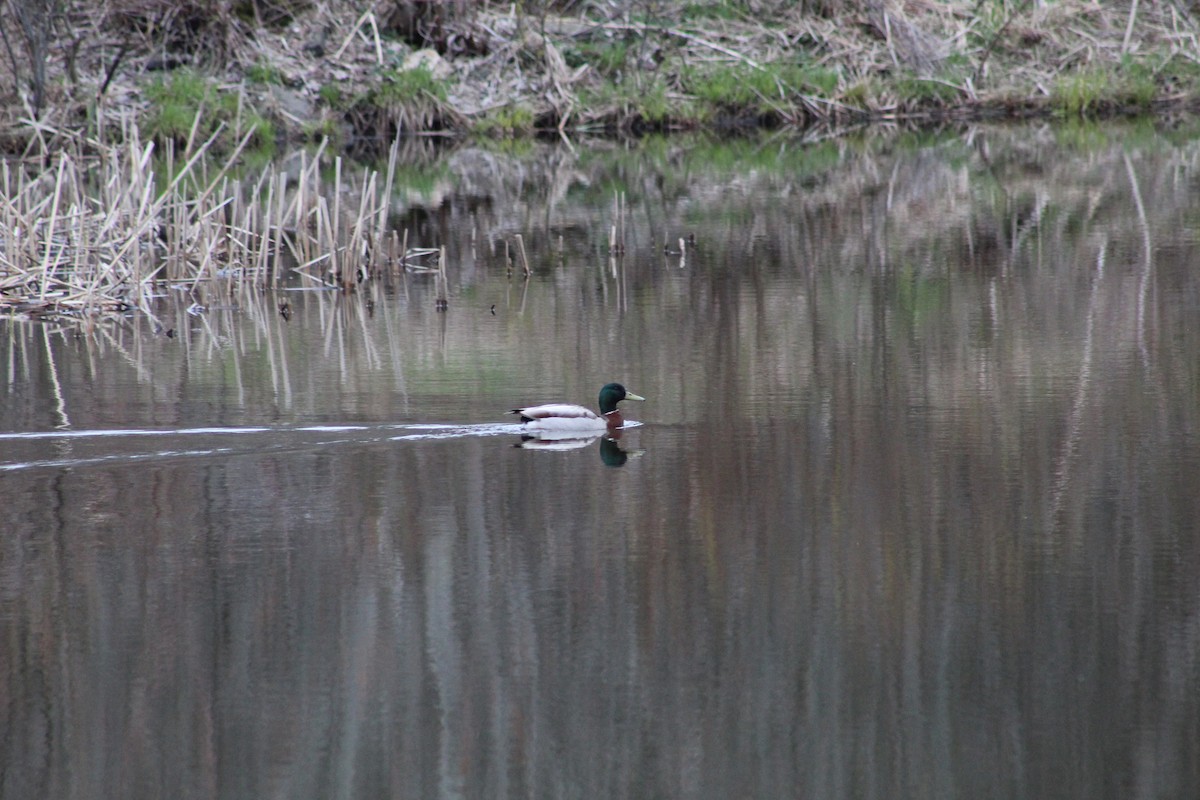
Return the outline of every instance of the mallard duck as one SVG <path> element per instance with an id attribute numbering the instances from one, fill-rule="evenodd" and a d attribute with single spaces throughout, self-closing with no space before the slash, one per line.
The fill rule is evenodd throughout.
<path id="1" fill-rule="evenodd" d="M 629 392 L 620 383 L 608 383 L 599 392 L 599 414 L 583 406 L 566 404 L 550 404 L 514 409 L 510 413 L 519 414 L 526 431 L 567 432 L 577 431 L 582 434 L 591 433 L 596 434 L 623 427 L 624 421 L 616 405 L 623 400 L 642 401 L 646 398 Z"/>

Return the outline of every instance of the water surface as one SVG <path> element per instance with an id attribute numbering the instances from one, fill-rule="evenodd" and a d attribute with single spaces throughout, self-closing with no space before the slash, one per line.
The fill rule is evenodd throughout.
<path id="1" fill-rule="evenodd" d="M 1200 794 L 1200 401 L 1200 279 L 1196 227 L 1200 148 L 1183 136 L 1028 128 L 971 131 L 915 143 L 887 136 L 813 144 L 778 138 L 709 147 L 689 140 L 538 150 L 520 159 L 463 149 L 437 168 L 434 185 L 397 200 L 396 219 L 420 246 L 448 247 L 449 310 L 438 311 L 430 275 L 396 275 L 348 296 L 325 291 L 244 292 L 193 316 L 190 297 L 165 299 L 158 322 L 137 318 L 84 337 L 17 320 L 0 331 L 0 482 L 5 507 L 0 545 L 0 795 L 54 797 L 1186 797 Z M 626 409 L 642 425 L 571 449 L 527 450 L 507 409 L 539 401 L 586 402 L 611 379 L 649 398 Z M 520 232 L 531 254 L 533 278 L 508 273 L 504 243 Z M 624 229 L 625 254 L 608 253 L 611 226 Z"/>

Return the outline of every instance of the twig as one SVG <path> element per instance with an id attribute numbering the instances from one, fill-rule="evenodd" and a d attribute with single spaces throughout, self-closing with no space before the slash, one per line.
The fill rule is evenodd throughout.
<path id="1" fill-rule="evenodd" d="M 989 41 L 972 76 L 973 81 L 980 80 L 987 61 L 1011 23 L 1018 15 L 1024 13 L 1030 4 L 1032 0 L 1023 0 L 1005 20 Z"/>
<path id="2" fill-rule="evenodd" d="M 351 29 L 341 46 L 332 57 L 335 60 L 340 59 L 354 37 L 360 32 L 361 28 L 369 20 L 374 28 L 374 14 L 370 11 L 366 11 L 360 16 Z M 380 52 L 380 61 L 382 64 L 382 55 Z"/>
<path id="3" fill-rule="evenodd" d="M 97 93 L 97 99 L 102 98 L 106 93 L 124 57 L 129 50 L 131 45 L 129 41 L 125 40 L 122 44 L 113 60 L 107 69 L 103 83 Z"/>
<path id="4" fill-rule="evenodd" d="M 1131 38 L 1137 15 L 1139 4 L 1138 0 L 1131 0 L 1130 10 L 1121 49 L 1121 54 L 1124 55 L 1128 53 Z"/>
<path id="5" fill-rule="evenodd" d="M 739 52 L 678 29 L 659 26 L 652 26 L 643 24 L 605 23 L 600 28 L 612 30 L 627 30 L 641 33 L 656 32 L 670 35 L 688 40 L 722 53 L 741 61 L 755 69 L 761 70 L 765 69 L 759 63 Z"/>

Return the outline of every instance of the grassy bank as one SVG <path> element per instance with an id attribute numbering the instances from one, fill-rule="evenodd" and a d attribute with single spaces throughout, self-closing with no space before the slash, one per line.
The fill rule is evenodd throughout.
<path id="1" fill-rule="evenodd" d="M 213 149 L 226 151 L 247 134 L 256 150 L 284 141 L 331 139 L 342 146 L 428 133 L 515 137 L 542 132 L 634 133 L 675 129 L 795 126 L 956 117 L 1126 114 L 1191 103 L 1200 91 L 1196 20 L 1174 4 L 1010 1 L 932 2 L 739 0 L 487 3 L 464 0 L 392 0 L 369 5 L 301 0 L 219 0 L 215 3 L 123 0 L 99 7 L 69 0 L 5 0 L 11 14 L 0 16 L 6 56 L 0 59 L 0 149 L 53 148 L 57 131 L 76 130 L 102 112 L 112 118 L 136 118 L 145 136 L 178 144 L 225 126 Z"/>

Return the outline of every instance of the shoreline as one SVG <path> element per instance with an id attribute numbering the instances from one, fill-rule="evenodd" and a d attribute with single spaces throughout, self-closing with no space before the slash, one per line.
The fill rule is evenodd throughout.
<path id="1" fill-rule="evenodd" d="M 917 125 L 1010 119 L 1124 117 L 1192 109 L 1200 95 L 1200 60 L 1189 49 L 1200 29 L 1168 8 L 1118 9 L 1071 1 L 1050 7 L 915 2 L 888 4 L 873 0 L 801 11 L 784 2 L 651 3 L 658 14 L 635 20 L 632 8 L 612 10 L 609 17 L 520 12 L 517 7 L 407 1 L 363 14 L 338 1 L 321 7 L 277 1 L 274 18 L 243 19 L 234 3 L 218 3 L 216 13 L 199 3 L 171 4 L 175 17 L 152 20 L 153 0 L 132 11 L 91 11 L 66 5 L 61 17 L 45 21 L 47 41 L 39 52 L 11 23 L 2 27 L 17 48 L 0 66 L 0 153 L 53 152 L 60 134 L 90 128 L 100 116 L 139 126 L 141 138 L 184 145 L 222 130 L 212 152 L 230 152 L 246 136 L 250 152 L 327 140 L 336 148 L 349 142 L 431 134 L 511 139 L 548 134 L 622 136 L 675 131 L 731 131 L 888 123 Z"/>

